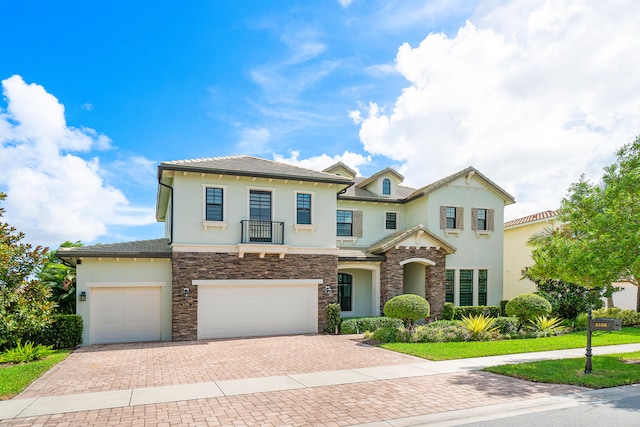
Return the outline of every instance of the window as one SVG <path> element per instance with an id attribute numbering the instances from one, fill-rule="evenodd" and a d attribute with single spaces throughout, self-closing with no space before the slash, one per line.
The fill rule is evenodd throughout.
<path id="1" fill-rule="evenodd" d="M 488 270 L 478 270 L 478 305 L 487 305 L 487 284 Z"/>
<path id="2" fill-rule="evenodd" d="M 382 191 L 383 195 L 390 195 L 391 193 L 391 184 L 389 179 L 387 178 L 385 178 L 382 183 Z"/>
<path id="3" fill-rule="evenodd" d="M 476 231 L 493 231 L 494 227 L 494 209 L 476 208 L 472 208 L 472 229 Z"/>
<path id="4" fill-rule="evenodd" d="M 486 209 L 478 209 L 477 212 L 477 230 L 486 230 L 487 223 L 486 222 Z"/>
<path id="5" fill-rule="evenodd" d="M 337 236 L 353 236 L 353 211 L 343 210 L 337 210 Z"/>
<path id="6" fill-rule="evenodd" d="M 249 203 L 250 213 L 250 221 L 264 221 L 271 222 L 271 191 L 250 190 L 250 199 Z"/>
<path id="7" fill-rule="evenodd" d="M 463 216 L 464 210 L 462 207 L 440 206 L 440 228 L 446 230 L 463 230 Z"/>
<path id="8" fill-rule="evenodd" d="M 473 305 L 473 270 L 460 270 L 460 278 L 459 276 L 460 283 L 459 298 L 460 296 L 459 305 L 462 306 L 469 306 Z"/>
<path id="9" fill-rule="evenodd" d="M 393 212 L 386 212 L 385 215 L 385 229 L 389 230 L 393 230 L 397 229 L 397 213 Z"/>
<path id="10" fill-rule="evenodd" d="M 223 221 L 223 188 L 206 187 L 206 194 L 205 221 Z"/>
<path id="11" fill-rule="evenodd" d="M 455 270 L 446 270 L 445 275 L 445 302 L 454 303 L 454 278 Z"/>
<path id="12" fill-rule="evenodd" d="M 296 224 L 311 224 L 311 194 L 305 193 L 297 193 L 296 198 Z"/>
<path id="13" fill-rule="evenodd" d="M 340 305 L 341 311 L 346 312 L 352 311 L 352 275 L 342 273 L 338 273 L 338 302 Z"/>
<path id="14" fill-rule="evenodd" d="M 455 229 L 456 227 L 456 209 L 452 207 L 447 207 L 446 210 L 446 228 Z"/>

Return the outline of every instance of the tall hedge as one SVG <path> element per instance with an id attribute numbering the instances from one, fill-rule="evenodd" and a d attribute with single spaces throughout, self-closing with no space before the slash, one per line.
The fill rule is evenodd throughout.
<path id="1" fill-rule="evenodd" d="M 28 337 L 28 339 L 36 343 L 44 345 L 50 345 L 56 348 L 72 348 L 82 343 L 83 324 L 82 319 L 79 315 L 71 314 L 59 314 L 53 316 L 53 320 L 51 324 L 35 335 Z"/>

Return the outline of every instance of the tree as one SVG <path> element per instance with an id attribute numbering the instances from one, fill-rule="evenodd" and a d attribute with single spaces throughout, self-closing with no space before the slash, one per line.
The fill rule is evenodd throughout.
<path id="1" fill-rule="evenodd" d="M 615 163 L 605 168 L 601 183 L 597 184 L 591 183 L 583 176 L 569 188 L 567 196 L 562 200 L 558 218 L 567 224 L 565 230 L 555 232 L 547 239 L 542 239 L 534 245 L 533 256 L 534 262 L 529 271 L 532 277 L 543 279 L 557 279 L 581 285 L 591 289 L 606 289 L 610 291 L 612 281 L 626 281 L 640 287 L 640 171 L 640 136 L 633 142 L 622 147 L 617 153 L 617 159 Z M 640 290 L 639 288 L 636 311 L 640 311 Z"/>
<path id="2" fill-rule="evenodd" d="M 407 328 L 412 329 L 414 321 L 430 316 L 430 305 L 426 299 L 418 295 L 410 294 L 404 294 L 392 298 L 385 303 L 383 310 L 386 317 L 401 319 Z"/>
<path id="3" fill-rule="evenodd" d="M 38 280 L 36 276 L 46 257 L 47 249 L 40 246 L 34 247 L 21 241 L 24 237 L 23 233 L 19 232 L 8 224 L 0 221 L 0 349 L 13 346 L 24 335 L 36 333 L 51 322 L 51 314 L 55 304 L 49 300 L 50 290 Z M 6 194 L 0 192 L 0 201 L 5 200 Z M 0 207 L 0 219 L 3 215 L 4 209 Z"/>
<path id="4" fill-rule="evenodd" d="M 57 251 L 50 251 L 47 256 L 47 262 L 38 274 L 39 280 L 51 290 L 51 298 L 57 305 L 56 312 L 64 314 L 75 314 L 76 310 L 76 268 L 66 265 L 56 256 Z M 84 245 L 79 241 L 74 242 L 66 241 L 59 246 L 62 247 L 80 247 Z"/>

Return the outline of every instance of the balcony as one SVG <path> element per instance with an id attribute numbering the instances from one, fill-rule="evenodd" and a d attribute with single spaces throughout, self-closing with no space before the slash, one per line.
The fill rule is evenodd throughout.
<path id="1" fill-rule="evenodd" d="M 241 244 L 265 244 L 282 245 L 284 242 L 284 222 L 265 221 L 243 220 L 241 222 Z"/>

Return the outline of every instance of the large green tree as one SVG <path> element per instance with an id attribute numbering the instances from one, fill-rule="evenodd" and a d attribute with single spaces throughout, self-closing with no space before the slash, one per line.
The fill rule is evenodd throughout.
<path id="1" fill-rule="evenodd" d="M 532 254 L 534 263 L 527 273 L 534 278 L 558 279 L 592 288 L 610 288 L 613 281 L 626 281 L 639 287 L 640 271 L 640 136 L 633 142 L 622 147 L 617 153 L 616 162 L 604 169 L 604 174 L 600 183 L 591 183 L 583 176 L 575 183 L 570 186 L 567 196 L 563 199 L 559 211 L 559 219 L 566 223 L 564 230 L 554 230 L 549 237 L 532 242 L 534 247 Z M 636 310 L 640 311 L 640 292 L 638 293 Z"/>
<path id="2" fill-rule="evenodd" d="M 49 299 L 51 291 L 37 279 L 37 273 L 42 266 L 47 256 L 47 249 L 39 246 L 35 247 L 23 242 L 24 234 L 2 221 L 4 209 L 0 208 L 0 349 L 12 346 L 25 335 L 36 333 L 51 322 L 51 314 L 56 304 Z M 6 199 L 6 194 L 0 192 L 0 202 Z"/>
<path id="3" fill-rule="evenodd" d="M 62 260 L 56 256 L 57 251 L 50 251 L 47 255 L 46 263 L 38 273 L 38 279 L 51 290 L 51 298 L 57 305 L 56 312 L 66 314 L 75 314 L 76 310 L 76 272 L 75 267 L 64 264 Z M 76 247 L 80 247 L 84 245 L 79 241 L 75 242 L 66 241 L 60 245 L 61 248 Z"/>

